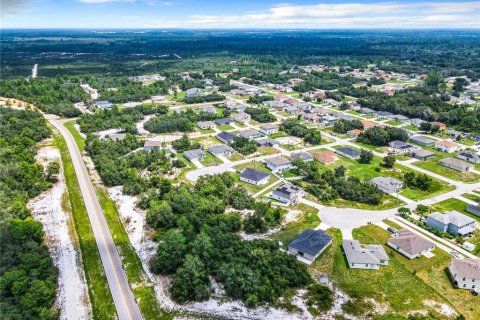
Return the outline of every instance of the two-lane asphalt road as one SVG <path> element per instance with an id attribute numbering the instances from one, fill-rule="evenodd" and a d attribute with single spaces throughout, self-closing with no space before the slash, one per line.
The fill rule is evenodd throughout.
<path id="1" fill-rule="evenodd" d="M 110 232 L 104 216 L 88 173 L 77 145 L 72 135 L 63 125 L 62 120 L 49 119 L 50 123 L 55 126 L 64 138 L 67 144 L 69 150 L 85 204 L 105 272 L 109 286 L 112 295 L 119 319 L 129 319 L 138 320 L 143 319 L 130 287 L 119 255 Z"/>

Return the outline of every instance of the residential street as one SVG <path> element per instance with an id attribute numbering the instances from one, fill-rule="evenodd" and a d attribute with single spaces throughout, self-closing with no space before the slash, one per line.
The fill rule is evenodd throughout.
<path id="1" fill-rule="evenodd" d="M 141 314 L 132 292 L 127 278 L 118 252 L 110 232 L 88 173 L 77 145 L 72 135 L 64 126 L 62 121 L 49 117 L 49 122 L 59 131 L 66 141 L 72 160 L 93 231 L 102 262 L 119 319 L 123 320 L 132 319 L 142 319 Z"/>

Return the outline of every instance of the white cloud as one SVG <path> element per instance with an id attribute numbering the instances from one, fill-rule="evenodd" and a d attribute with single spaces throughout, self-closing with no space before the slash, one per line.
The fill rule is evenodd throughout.
<path id="1" fill-rule="evenodd" d="M 193 15 L 183 21 L 155 21 L 154 26 L 161 28 L 261 28 L 321 28 L 325 29 L 344 28 L 469 28 L 480 28 L 480 2 L 446 2 L 442 3 L 428 2 L 413 3 L 391 2 L 383 2 L 379 3 L 355 3 L 300 5 L 283 4 L 274 6 L 265 11 L 233 15 Z"/>
<path id="2" fill-rule="evenodd" d="M 28 9 L 27 8 L 27 1 L 25 0 L 0 0 L 0 16 L 4 17 L 8 17 L 16 15 L 23 12 Z"/>

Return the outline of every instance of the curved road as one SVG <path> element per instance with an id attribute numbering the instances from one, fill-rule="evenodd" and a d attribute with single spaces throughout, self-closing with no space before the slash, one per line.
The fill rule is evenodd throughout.
<path id="1" fill-rule="evenodd" d="M 119 319 L 131 319 L 138 320 L 143 319 L 131 289 L 119 255 L 96 195 L 88 173 L 77 145 L 71 133 L 63 126 L 63 121 L 49 118 L 50 123 L 55 126 L 64 138 L 68 147 L 86 207 L 101 259 Z"/>

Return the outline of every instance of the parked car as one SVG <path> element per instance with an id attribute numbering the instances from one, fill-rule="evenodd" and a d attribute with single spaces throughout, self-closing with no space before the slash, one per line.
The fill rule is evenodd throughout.
<path id="1" fill-rule="evenodd" d="M 454 250 L 453 249 L 450 253 L 450 254 L 459 259 L 462 259 L 463 257 L 458 251 Z"/>
<path id="2" fill-rule="evenodd" d="M 398 231 L 397 230 L 391 227 L 388 227 L 387 230 L 388 231 L 394 234 Z"/>

